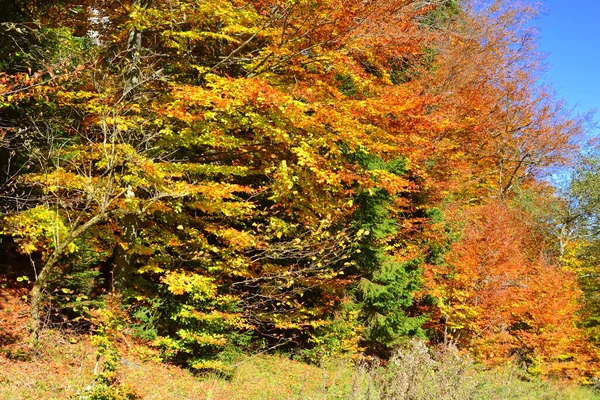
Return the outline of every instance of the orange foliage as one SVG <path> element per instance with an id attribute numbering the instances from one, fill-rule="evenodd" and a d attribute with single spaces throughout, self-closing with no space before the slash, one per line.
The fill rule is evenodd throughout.
<path id="1" fill-rule="evenodd" d="M 369 223 L 383 232 L 367 241 L 389 259 L 403 261 L 393 268 L 417 270 L 424 248 L 444 240 L 448 226 L 426 224 L 427 211 L 445 201 L 452 232 L 458 235 L 441 257 L 431 257 L 425 268 L 426 295 L 434 299 L 429 327 L 440 339 L 456 341 L 489 365 L 512 360 L 526 363 L 532 373 L 580 377 L 590 356 L 581 330 L 576 327 L 579 292 L 574 274 L 556 267 L 545 253 L 547 239 L 534 229 L 531 217 L 503 203 L 516 185 L 533 181 L 541 168 L 563 161 L 581 127 L 581 121 L 569 118 L 562 103 L 554 101 L 549 90 L 537 85 L 539 62 L 532 34 L 522 23 L 535 11 L 525 4 L 497 1 L 483 12 L 462 9 L 454 3 L 405 0 L 189 1 L 60 1 L 62 6 L 76 5 L 78 12 L 65 13 L 63 7 L 51 6 L 41 20 L 68 27 L 81 36 L 94 31 L 100 44 L 97 61 L 57 79 L 52 71 L 0 77 L 0 107 L 41 91 L 63 84 L 55 100 L 63 114 L 83 116 L 63 129 L 77 133 L 80 139 L 65 149 L 61 168 L 27 178 L 54 193 L 65 213 L 95 214 L 92 198 L 111 200 L 98 209 L 123 212 L 161 210 L 144 219 L 144 245 L 134 249 L 141 273 L 149 280 L 174 268 L 181 282 L 202 289 L 209 284 L 243 298 L 245 316 L 260 328 L 295 338 L 325 323 L 352 294 L 353 286 L 373 272 L 350 264 L 359 236 L 375 234 L 357 228 L 357 198 L 366 193 L 382 195 Z M 123 96 L 123 74 L 128 75 L 135 50 L 127 37 L 140 33 L 140 86 L 135 97 Z M 108 138 L 114 141 L 112 158 L 104 160 Z M 214 303 L 225 309 L 228 303 L 215 295 Z M 74 190 L 86 193 L 77 200 Z M 67 86 L 67 76 L 78 78 Z M 48 177 L 60 183 L 50 187 Z"/>
<path id="2" fill-rule="evenodd" d="M 437 300 L 430 327 L 435 331 L 440 339 L 455 341 L 471 351 L 477 358 L 489 365 L 497 365 L 510 360 L 526 363 L 530 372 L 545 375 L 558 375 L 576 378 L 586 373 L 590 357 L 583 333 L 576 325 L 580 294 L 575 275 L 547 262 L 544 256 L 544 239 L 532 230 L 526 214 L 509 208 L 499 201 L 454 213 L 451 219 L 463 221 L 462 239 L 452 245 L 444 261 L 427 267 L 427 292 Z"/>

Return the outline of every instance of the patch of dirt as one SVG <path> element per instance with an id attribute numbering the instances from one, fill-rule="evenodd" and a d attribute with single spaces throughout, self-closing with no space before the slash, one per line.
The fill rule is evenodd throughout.
<path id="1" fill-rule="evenodd" d="M 7 288 L 5 283 L 0 278 L 0 355 L 5 356 L 11 353 L 18 353 L 24 350 L 24 345 L 28 338 L 29 306 L 24 298 L 29 292 L 26 288 Z"/>

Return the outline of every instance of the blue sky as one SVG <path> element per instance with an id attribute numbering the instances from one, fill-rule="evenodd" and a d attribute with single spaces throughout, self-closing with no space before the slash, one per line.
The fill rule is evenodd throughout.
<path id="1" fill-rule="evenodd" d="M 539 32 L 539 50 L 547 56 L 546 61 L 549 67 L 544 80 L 555 88 L 559 97 L 564 99 L 581 114 L 593 109 L 600 109 L 600 0 L 590 0 L 569 1 L 561 0 L 542 0 L 542 7 L 544 11 L 537 20 L 533 21 Z M 594 120 L 600 122 L 600 113 L 596 113 Z M 599 134 L 597 129 L 595 135 Z"/>

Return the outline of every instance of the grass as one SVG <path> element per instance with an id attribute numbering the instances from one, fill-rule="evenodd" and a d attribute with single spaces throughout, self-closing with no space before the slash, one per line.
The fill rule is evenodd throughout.
<path id="1" fill-rule="evenodd" d="M 95 384 L 95 372 L 102 363 L 96 360 L 96 348 L 92 345 L 89 335 L 70 335 L 60 331 L 46 330 L 39 345 L 33 348 L 27 344 L 27 305 L 20 300 L 20 292 L 2 299 L 4 307 L 0 308 L 0 399 L 15 400 L 36 399 L 78 399 L 98 400 L 125 399 L 119 394 L 131 394 L 130 398 L 165 400 L 177 399 L 212 400 L 335 400 L 469 400 L 600 400 L 600 394 L 590 388 L 578 387 L 556 382 L 549 383 L 527 379 L 521 371 L 509 367 L 488 372 L 450 348 L 435 350 L 428 349 L 423 342 L 411 341 L 385 364 L 372 359 L 355 363 L 349 359 L 328 360 L 319 367 L 292 360 L 287 355 L 240 355 L 233 376 L 228 380 L 215 375 L 194 375 L 190 371 L 160 362 L 154 351 L 124 337 L 118 345 L 121 354 L 118 364 L 116 385 L 119 389 L 108 396 L 109 391 Z"/>
<path id="2" fill-rule="evenodd" d="M 63 336 L 50 331 L 46 333 L 43 346 L 34 350 L 22 351 L 16 359 L 13 354 L 5 353 L 0 358 L 0 398 L 13 400 L 28 399 L 63 399 L 76 398 L 83 387 L 94 380 L 93 370 L 95 363 L 95 353 L 86 341 L 79 341 L 72 343 Z"/>
<path id="3" fill-rule="evenodd" d="M 153 354 L 136 345 L 124 349 L 118 373 L 118 384 L 141 399 L 155 400 L 185 399 L 216 400 L 351 399 L 355 400 L 450 399 L 530 400 L 535 399 L 600 400 L 600 395 L 591 389 L 524 380 L 522 375 L 514 369 L 483 371 L 469 361 L 458 356 L 454 353 L 438 354 L 429 351 L 415 341 L 409 348 L 400 353 L 385 366 L 363 363 L 356 366 L 349 360 L 340 359 L 327 362 L 320 367 L 291 360 L 283 355 L 262 355 L 243 359 L 238 365 L 232 378 L 227 380 L 211 375 L 197 376 L 186 370 L 152 360 Z M 4 356 L 0 357 L 0 399 L 85 399 L 94 383 L 95 349 L 87 339 L 74 339 L 49 330 L 37 351 L 27 360 L 12 360 Z"/>

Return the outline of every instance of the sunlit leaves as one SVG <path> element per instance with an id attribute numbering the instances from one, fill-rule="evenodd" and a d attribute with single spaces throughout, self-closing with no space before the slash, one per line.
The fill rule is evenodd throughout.
<path id="1" fill-rule="evenodd" d="M 466 220 L 462 240 L 452 244 L 442 260 L 427 267 L 429 294 L 436 299 L 435 312 L 439 316 L 432 320 L 432 324 L 441 336 L 443 328 L 446 340 L 450 337 L 469 348 L 477 357 L 489 364 L 498 364 L 515 356 L 530 367 L 530 373 L 546 375 L 554 373 L 575 377 L 583 372 L 579 365 L 587 360 L 583 331 L 575 327 L 575 316 L 579 307 L 578 302 L 580 294 L 574 275 L 554 265 L 550 265 L 540 256 L 541 238 L 528 224 L 528 215 L 507 208 L 504 204 L 493 204 L 472 208 L 460 217 Z M 560 360 L 561 355 L 571 354 L 564 360 Z"/>
<path id="2" fill-rule="evenodd" d="M 428 2 L 404 0 L 187 1 L 105 2 L 60 2 L 78 7 L 74 17 L 51 5 L 42 20 L 68 25 L 82 35 L 92 31 L 98 40 L 89 42 L 83 66 L 68 57 L 57 67 L 0 75 L 0 105 L 22 119 L 9 133 L 23 136 L 22 168 L 10 182 L 12 192 L 31 193 L 26 210 L 5 217 L 5 231 L 24 254 L 47 253 L 74 229 L 92 221 L 108 238 L 92 252 L 104 267 L 128 263 L 132 307 L 155 312 L 155 343 L 167 358 L 200 369 L 223 369 L 218 355 L 228 346 L 248 344 L 251 336 L 273 346 L 323 347 L 306 356 L 317 362 L 319 354 L 357 350 L 364 345 L 381 355 L 408 336 L 422 334 L 427 313 L 433 341 L 453 339 L 492 365 L 518 355 L 537 374 L 578 373 L 572 363 L 580 352 L 579 332 L 568 314 L 575 311 L 573 277 L 538 255 L 549 255 L 541 234 L 527 225 L 528 218 L 507 206 L 516 187 L 534 181 L 540 168 L 562 160 L 581 126 L 536 83 L 533 44 L 517 24 L 531 9 L 509 5 L 482 16 L 453 2 Z M 61 261 L 68 265 L 73 257 L 67 252 Z"/>
<path id="3" fill-rule="evenodd" d="M 41 252 L 44 258 L 68 236 L 69 230 L 60 216 L 54 211 L 42 206 L 41 205 L 12 216 L 6 216 L 3 221 L 4 227 L 2 234 L 13 236 L 20 252 L 30 255 L 35 252 Z M 72 253 L 78 249 L 75 243 L 69 243 L 67 251 Z"/>

